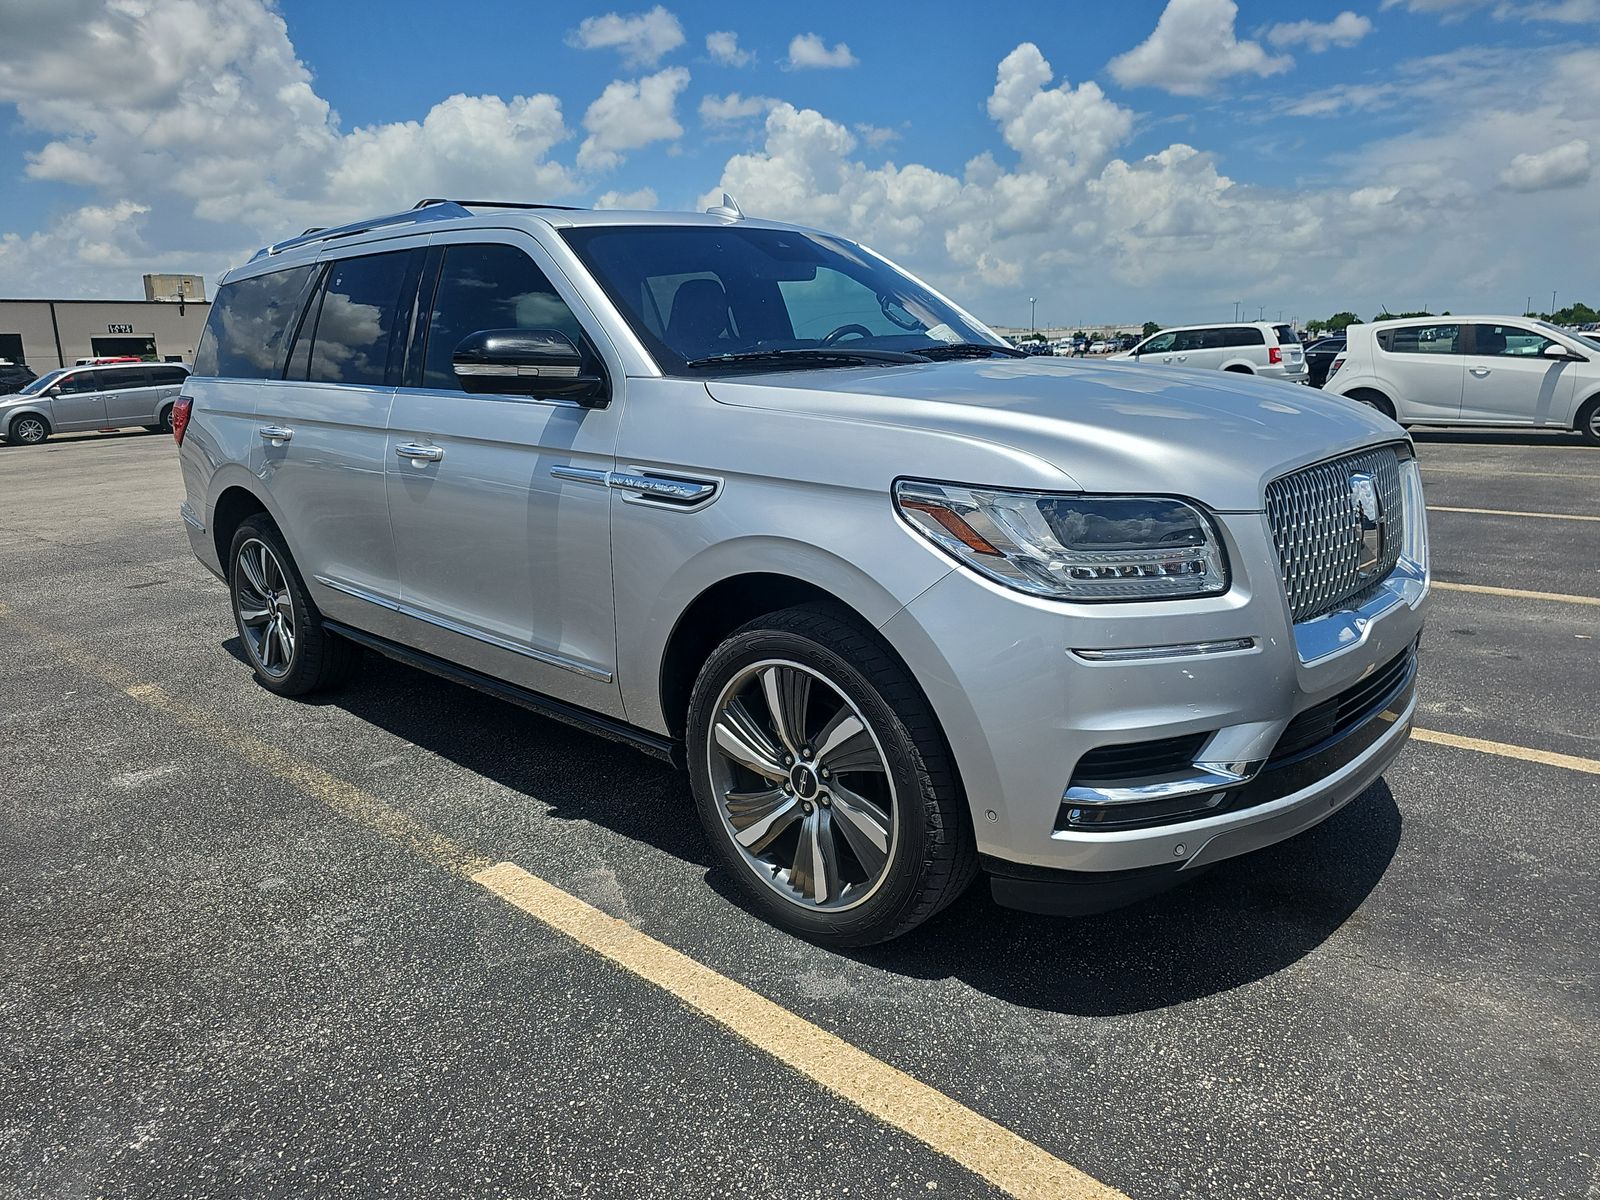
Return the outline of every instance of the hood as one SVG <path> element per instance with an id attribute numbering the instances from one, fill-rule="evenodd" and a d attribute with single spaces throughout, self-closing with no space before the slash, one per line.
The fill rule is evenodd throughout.
<path id="1" fill-rule="evenodd" d="M 765 374 L 708 380 L 709 393 L 722 403 L 933 431 L 1013 448 L 1051 464 L 1087 492 L 1149 492 L 1187 496 L 1220 511 L 1260 511 L 1266 482 L 1288 470 L 1368 445 L 1405 440 L 1400 427 L 1363 405 L 1305 387 L 1217 371 L 1139 365 L 1131 361 L 1010 358 Z M 967 479 L 961 482 L 1006 486 L 1003 479 Z"/>

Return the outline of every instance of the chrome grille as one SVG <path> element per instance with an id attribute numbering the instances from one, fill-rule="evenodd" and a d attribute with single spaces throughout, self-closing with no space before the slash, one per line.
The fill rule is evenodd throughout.
<path id="1" fill-rule="evenodd" d="M 1266 506 L 1293 620 L 1297 623 L 1323 615 L 1369 591 L 1396 567 L 1403 541 L 1403 505 L 1398 453 L 1392 445 L 1352 454 L 1295 471 L 1270 483 L 1266 490 Z M 1376 568 L 1363 574 L 1359 569 L 1362 546 L 1360 520 L 1349 477 L 1356 472 L 1371 475 L 1380 504 L 1381 547 Z"/>

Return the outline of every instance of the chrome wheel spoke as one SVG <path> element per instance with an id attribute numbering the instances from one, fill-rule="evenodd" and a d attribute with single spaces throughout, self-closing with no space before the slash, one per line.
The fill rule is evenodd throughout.
<path id="1" fill-rule="evenodd" d="M 251 587 L 259 597 L 265 598 L 271 591 L 266 581 L 261 561 L 262 557 L 261 551 L 254 545 L 248 545 L 240 552 L 239 565 Z"/>
<path id="2" fill-rule="evenodd" d="M 780 781 L 787 778 L 787 771 L 783 765 L 781 752 L 750 714 L 741 701 L 736 699 L 727 704 L 715 724 L 714 734 L 717 745 L 725 756 L 769 780 Z"/>
<path id="3" fill-rule="evenodd" d="M 267 620 L 271 614 L 266 607 L 261 606 L 260 598 L 241 594 L 240 599 L 239 616 L 246 625 L 255 626 Z"/>
<path id="4" fill-rule="evenodd" d="M 760 854 L 801 816 L 799 801 L 792 795 L 776 788 L 758 792 L 731 792 L 726 795 L 726 804 L 730 821 L 734 828 L 736 841 L 751 853 Z"/>
<path id="5" fill-rule="evenodd" d="M 889 842 L 889 816 L 878 806 L 867 798 L 835 784 L 831 789 L 831 809 L 835 824 L 842 834 L 851 851 L 869 878 L 874 877 L 886 862 Z"/>
<path id="6" fill-rule="evenodd" d="M 801 749 L 806 743 L 805 720 L 811 686 L 811 676 L 793 668 L 773 666 L 762 671 L 759 677 L 773 727 L 790 756 L 799 757 Z"/>
<path id="7" fill-rule="evenodd" d="M 835 775 L 856 771 L 884 771 L 885 768 L 875 742 L 862 720 L 848 707 L 842 707 L 817 738 L 816 761 Z"/>
<path id="8" fill-rule="evenodd" d="M 292 660 L 294 652 L 294 631 L 291 623 L 280 615 L 277 620 L 279 644 L 283 654 L 283 661 L 286 666 Z"/>
<path id="9" fill-rule="evenodd" d="M 827 808 L 815 808 L 802 822 L 793 862 L 789 872 L 789 884 L 813 903 L 822 904 L 839 897 L 843 889 L 839 874 L 838 853 Z"/>

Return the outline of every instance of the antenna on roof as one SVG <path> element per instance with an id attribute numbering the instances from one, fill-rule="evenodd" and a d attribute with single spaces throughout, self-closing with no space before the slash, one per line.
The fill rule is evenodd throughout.
<path id="1" fill-rule="evenodd" d="M 734 220 L 740 220 L 744 218 L 744 214 L 735 199 L 728 192 L 723 192 L 721 204 L 710 207 L 706 211 L 708 215 L 724 217 Z"/>

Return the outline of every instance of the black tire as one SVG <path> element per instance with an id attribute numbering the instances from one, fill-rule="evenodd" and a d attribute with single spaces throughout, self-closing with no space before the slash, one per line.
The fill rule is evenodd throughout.
<path id="1" fill-rule="evenodd" d="M 173 406 L 169 403 L 161 410 L 159 422 L 150 429 L 154 431 L 168 434 L 172 434 L 172 416 Z"/>
<path id="2" fill-rule="evenodd" d="M 1600 396 L 1596 396 L 1585 403 L 1579 412 L 1575 424 L 1576 429 L 1589 445 L 1600 445 Z"/>
<path id="3" fill-rule="evenodd" d="M 228 562 L 230 600 L 245 654 L 260 685 L 281 696 L 299 696 L 345 683 L 359 665 L 361 648 L 325 628 L 279 529 L 266 514 L 257 514 L 242 522 L 232 540 Z M 258 592 L 243 561 L 247 548 L 250 552 L 250 567 L 263 577 L 270 597 L 262 610 L 249 603 Z M 293 623 L 286 640 L 280 630 L 265 632 L 283 614 Z M 266 621 L 261 627 L 247 621 L 246 611 L 262 611 Z M 263 571 L 257 547 L 264 547 L 274 570 Z"/>
<path id="4" fill-rule="evenodd" d="M 930 707 L 904 665 L 872 632 L 843 609 L 807 605 L 762 616 L 736 631 L 710 655 L 695 683 L 689 704 L 687 735 L 689 766 L 697 807 L 717 862 L 736 879 L 753 907 L 770 922 L 810 940 L 837 947 L 857 947 L 885 941 L 908 932 L 960 896 L 977 872 L 977 856 L 967 805 L 948 746 Z M 892 789 L 887 855 L 877 875 L 860 883 L 865 897 L 844 908 L 825 909 L 806 899 L 770 871 L 767 877 L 738 844 L 713 771 L 727 770 L 713 741 L 713 727 L 726 691 L 758 664 L 779 660 L 813 673 L 862 718 L 887 770 L 873 773 Z M 821 827 L 842 854 L 850 839 L 832 815 Z M 766 730 L 770 739 L 779 736 L 769 715 Z M 808 793 L 783 787 L 797 798 Z M 842 768 L 831 786 L 839 787 Z"/>
<path id="5" fill-rule="evenodd" d="M 45 441 L 51 433 L 49 424 L 43 417 L 32 414 L 20 414 L 12 420 L 7 430 L 7 440 L 14 444 L 25 445 L 36 445 Z"/>
<path id="6" fill-rule="evenodd" d="M 1383 394 L 1371 389 L 1358 389 L 1346 394 L 1346 398 L 1353 400 L 1366 405 L 1391 420 L 1396 420 L 1396 411 L 1392 402 Z"/>

